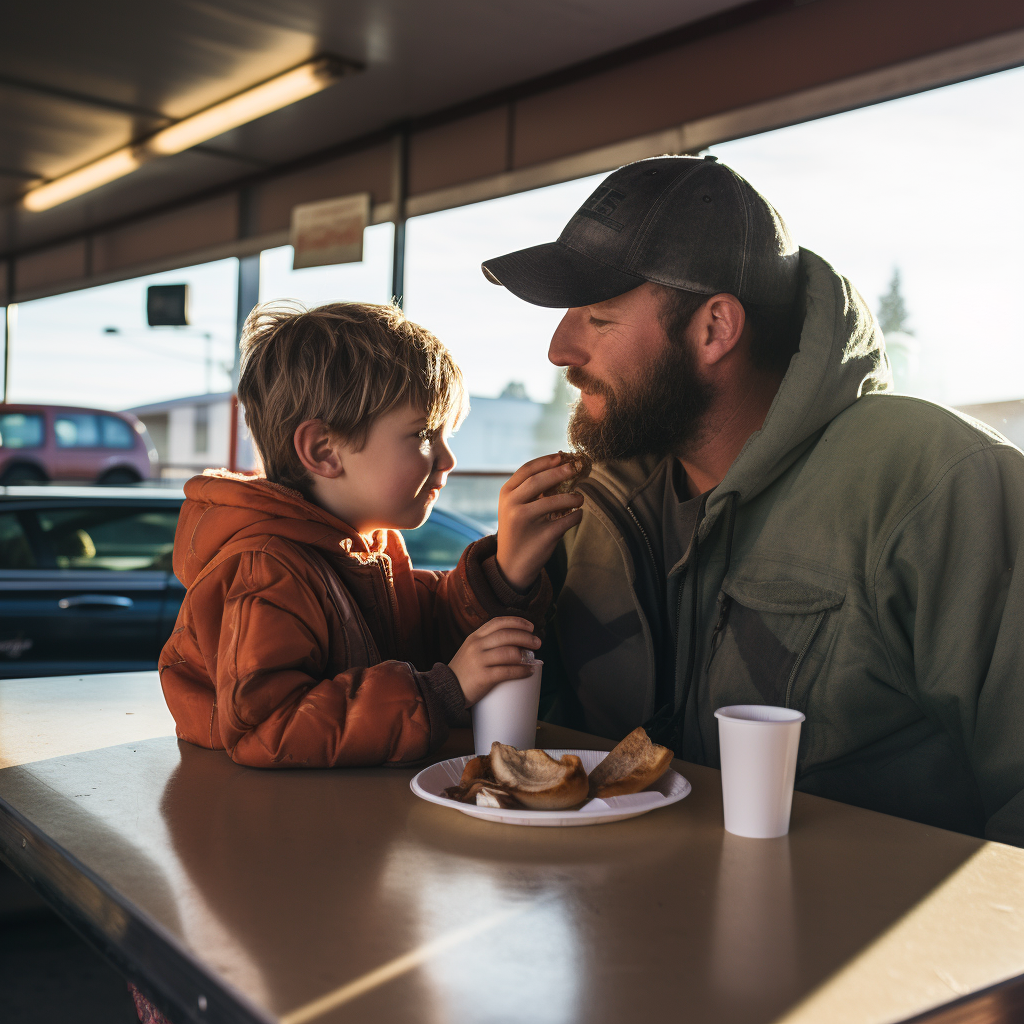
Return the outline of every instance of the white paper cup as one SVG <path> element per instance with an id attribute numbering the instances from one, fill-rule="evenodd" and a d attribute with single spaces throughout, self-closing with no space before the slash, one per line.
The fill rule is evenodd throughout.
<path id="1" fill-rule="evenodd" d="M 756 705 L 737 705 L 717 709 L 715 714 L 719 724 L 719 733 L 725 829 L 735 835 L 753 838 L 774 838 L 788 834 L 801 724 L 806 718 L 801 712 L 779 707 Z"/>
<path id="2" fill-rule="evenodd" d="M 508 744 L 521 750 L 535 747 L 543 661 L 533 661 L 533 673 L 527 677 L 500 683 L 471 708 L 475 754 L 489 754 L 493 741 Z"/>

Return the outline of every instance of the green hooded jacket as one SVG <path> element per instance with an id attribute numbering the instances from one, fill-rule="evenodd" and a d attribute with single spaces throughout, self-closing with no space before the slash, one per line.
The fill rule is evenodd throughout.
<path id="1" fill-rule="evenodd" d="M 587 483 L 583 520 L 567 536 L 548 567 L 557 592 L 545 647 L 546 718 L 615 739 L 641 724 L 688 761 L 719 766 L 716 708 L 739 703 L 795 707 L 806 715 L 799 748 L 797 789 L 953 830 L 1024 846 L 1024 574 L 1013 574 L 1024 535 L 1024 454 L 988 427 L 941 406 L 889 392 L 891 378 L 880 331 L 860 296 L 826 262 L 804 249 L 807 299 L 800 344 L 761 430 L 751 435 L 721 483 L 709 494 L 675 607 L 668 609 L 657 557 L 635 512 L 645 489 L 664 487 L 665 459 L 599 464 Z"/>

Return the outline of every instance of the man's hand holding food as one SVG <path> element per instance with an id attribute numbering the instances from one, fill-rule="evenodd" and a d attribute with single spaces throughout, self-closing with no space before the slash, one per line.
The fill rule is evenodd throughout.
<path id="1" fill-rule="evenodd" d="M 563 535 L 581 521 L 583 495 L 569 488 L 589 469 L 589 462 L 579 455 L 559 452 L 534 459 L 520 467 L 501 488 L 499 499 L 499 522 L 497 536 L 497 560 L 499 568 L 511 586 L 523 593 L 531 588 Z"/>

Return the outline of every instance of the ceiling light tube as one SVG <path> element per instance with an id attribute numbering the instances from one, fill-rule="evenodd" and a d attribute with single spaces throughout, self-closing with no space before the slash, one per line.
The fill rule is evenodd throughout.
<path id="1" fill-rule="evenodd" d="M 171 125 L 138 144 L 126 147 L 83 167 L 30 190 L 21 198 L 25 208 L 34 212 L 46 210 L 132 172 L 152 157 L 178 153 L 323 90 L 345 73 L 360 69 L 354 62 L 328 56 L 314 59 Z"/>
<path id="2" fill-rule="evenodd" d="M 163 156 L 178 153 L 316 93 L 330 85 L 351 66 L 333 58 L 325 57 L 304 64 L 184 119 L 158 132 L 145 142 L 145 147 L 152 152 Z"/>
<path id="3" fill-rule="evenodd" d="M 130 173 L 139 167 L 142 161 L 131 147 L 127 147 L 31 190 L 23 196 L 22 202 L 27 209 L 34 212 L 46 210 L 99 187 L 107 183 Z"/>

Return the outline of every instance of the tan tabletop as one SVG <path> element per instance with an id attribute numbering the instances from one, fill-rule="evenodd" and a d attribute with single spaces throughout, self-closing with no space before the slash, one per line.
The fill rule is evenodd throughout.
<path id="1" fill-rule="evenodd" d="M 413 770 L 258 771 L 235 766 L 225 754 L 177 743 L 153 672 L 115 675 L 0 681 L 0 854 L 100 949 L 179 1020 L 337 1024 L 358 1021 L 618 1024 L 627 1021 L 871 1024 L 904 1020 L 1024 973 L 1024 852 L 798 793 L 788 838 L 743 840 L 723 832 L 718 772 L 677 761 L 694 790 L 685 801 L 632 820 L 583 828 L 547 829 L 491 824 L 418 800 L 408 789 Z M 1012 986 L 940 1015 L 942 1020 L 998 1020 Z M 539 733 L 542 746 L 611 746 L 603 741 L 547 726 Z M 444 756 L 465 752 L 469 733 L 455 735 Z"/>

